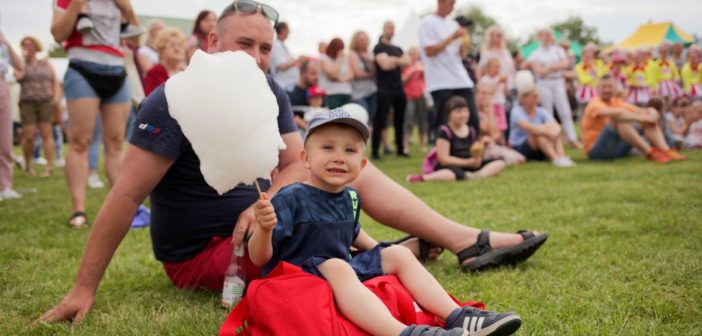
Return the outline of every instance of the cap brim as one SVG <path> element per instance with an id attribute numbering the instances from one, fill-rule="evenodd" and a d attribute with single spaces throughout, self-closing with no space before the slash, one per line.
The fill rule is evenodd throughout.
<path id="1" fill-rule="evenodd" d="M 323 122 L 312 127 L 308 129 L 305 135 L 304 142 L 306 142 L 310 135 L 315 129 L 327 124 L 332 124 L 330 123 L 339 124 L 343 124 L 348 125 L 352 127 L 358 131 L 361 135 L 364 141 L 367 142 L 370 136 L 370 133 L 368 128 L 365 124 L 358 120 L 354 118 L 336 118 Z"/>

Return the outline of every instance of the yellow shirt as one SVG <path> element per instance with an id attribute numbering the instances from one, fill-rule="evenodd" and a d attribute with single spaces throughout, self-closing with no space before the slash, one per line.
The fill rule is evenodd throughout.
<path id="1" fill-rule="evenodd" d="M 632 87 L 644 87 L 651 86 L 651 79 L 649 78 L 649 74 L 646 70 L 648 67 L 642 64 L 634 65 L 626 67 L 627 81 L 628 85 Z"/>
<path id="2" fill-rule="evenodd" d="M 673 62 L 666 60 L 658 59 L 649 61 L 646 67 L 646 71 L 649 78 L 650 88 L 657 89 L 659 83 L 664 81 L 675 80 L 679 80 L 680 76 L 678 70 L 677 65 Z"/>
<path id="3" fill-rule="evenodd" d="M 575 66 L 575 70 L 577 74 L 579 82 L 581 86 L 596 86 L 602 76 L 608 72 L 607 68 L 602 60 L 596 60 L 593 66 L 589 66 L 583 62 L 579 63 Z"/>
<path id="4" fill-rule="evenodd" d="M 692 85 L 698 84 L 702 83 L 702 64 L 698 64 L 695 69 L 693 69 L 691 63 L 687 61 L 681 70 L 681 75 L 683 84 L 683 88 L 686 93 L 691 93 L 691 89 Z"/>

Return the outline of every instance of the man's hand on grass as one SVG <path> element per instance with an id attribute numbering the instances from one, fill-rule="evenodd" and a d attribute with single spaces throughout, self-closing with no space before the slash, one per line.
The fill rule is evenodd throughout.
<path id="1" fill-rule="evenodd" d="M 80 323 L 91 309 L 95 300 L 95 295 L 90 291 L 81 291 L 74 288 L 63 298 L 61 302 L 43 314 L 38 320 L 34 321 L 33 326 L 40 322 L 51 323 L 67 321 L 71 321 L 74 327 Z"/>

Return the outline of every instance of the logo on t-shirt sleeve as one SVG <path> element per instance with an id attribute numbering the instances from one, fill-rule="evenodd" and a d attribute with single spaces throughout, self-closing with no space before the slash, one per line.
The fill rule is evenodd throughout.
<path id="1" fill-rule="evenodd" d="M 161 129 L 147 123 L 142 123 L 140 124 L 139 124 L 138 128 L 147 132 L 153 135 L 157 135 L 160 133 Z"/>

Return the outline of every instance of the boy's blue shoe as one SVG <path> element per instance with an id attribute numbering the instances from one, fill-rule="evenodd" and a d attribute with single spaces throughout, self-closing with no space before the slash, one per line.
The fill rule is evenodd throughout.
<path id="1" fill-rule="evenodd" d="M 521 325 L 521 319 L 518 315 L 511 313 L 496 313 L 487 311 L 483 311 L 473 307 L 468 306 L 459 308 L 452 312 L 446 320 L 445 326 L 447 329 L 454 328 L 461 328 L 466 331 L 468 336 L 505 336 L 510 335 L 517 331 Z"/>

